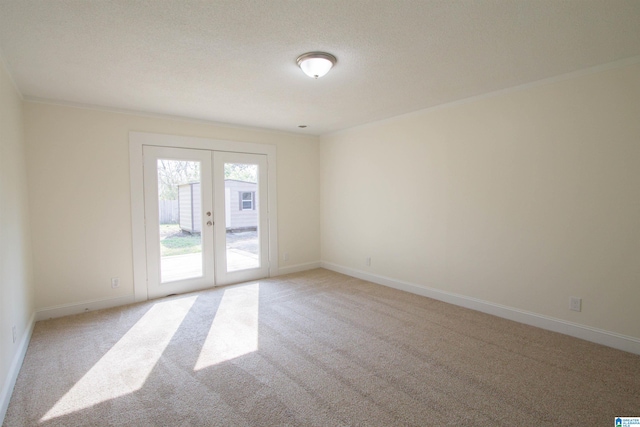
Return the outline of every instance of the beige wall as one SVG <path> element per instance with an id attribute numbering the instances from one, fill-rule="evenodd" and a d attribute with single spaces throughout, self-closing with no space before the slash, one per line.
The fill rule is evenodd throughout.
<path id="1" fill-rule="evenodd" d="M 0 60 L 0 423 L 4 415 L 4 405 L 8 403 L 8 387 L 12 387 L 12 376 L 18 372 L 11 370 L 12 363 L 19 360 L 21 341 L 28 336 L 33 307 L 30 242 L 28 219 L 28 206 L 24 141 L 22 100 Z M 16 343 L 13 342 L 12 326 L 16 326 Z"/>
<path id="2" fill-rule="evenodd" d="M 640 64 L 565 79 L 556 82 L 416 113 L 320 138 L 321 169 L 321 248 L 323 261 L 559 319 L 640 338 L 640 89 Z M 568 310 L 570 296 L 583 297 L 583 311 L 579 313 Z M 365 257 L 372 256 L 371 267 L 365 265 Z"/>
<path id="3" fill-rule="evenodd" d="M 37 309 L 131 295 L 133 290 L 131 219 L 129 179 L 129 131 L 136 131 L 171 134 L 277 145 L 278 175 L 278 239 L 280 253 L 289 252 L 289 261 L 280 260 L 280 268 L 319 261 L 319 167 L 317 138 L 292 134 L 219 126 L 203 123 L 27 102 L 25 106 L 32 230 L 34 237 L 34 269 Z M 110 277 L 121 277 L 120 289 L 110 289 Z"/>

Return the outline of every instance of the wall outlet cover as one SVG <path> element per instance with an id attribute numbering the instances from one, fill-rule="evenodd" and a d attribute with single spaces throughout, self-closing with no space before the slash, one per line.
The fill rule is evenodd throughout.
<path id="1" fill-rule="evenodd" d="M 576 311 L 579 312 L 581 311 L 581 302 L 582 302 L 581 298 L 575 297 L 571 297 L 570 300 L 570 310 Z"/>

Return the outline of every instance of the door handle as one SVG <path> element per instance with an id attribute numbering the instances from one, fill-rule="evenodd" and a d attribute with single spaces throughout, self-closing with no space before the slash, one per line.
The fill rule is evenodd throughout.
<path id="1" fill-rule="evenodd" d="M 213 222 L 212 221 L 208 221 L 207 224 L 207 226 L 212 226 L 213 224 Z"/>

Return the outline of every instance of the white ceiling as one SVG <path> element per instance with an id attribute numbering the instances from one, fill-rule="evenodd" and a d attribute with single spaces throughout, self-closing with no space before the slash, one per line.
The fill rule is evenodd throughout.
<path id="1" fill-rule="evenodd" d="M 183 0 L 0 0 L 0 50 L 20 91 L 27 98 L 170 115 L 318 135 L 606 63 L 640 55 L 640 0 L 229 0 L 205 1 Z M 339 58 L 336 67 L 324 78 L 313 80 L 304 75 L 294 62 L 300 54 L 316 50 L 327 51 Z M 297 125 L 309 125 L 302 131 Z"/>

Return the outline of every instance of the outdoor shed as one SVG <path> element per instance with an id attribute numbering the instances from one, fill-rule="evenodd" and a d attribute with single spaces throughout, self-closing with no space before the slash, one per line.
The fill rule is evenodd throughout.
<path id="1" fill-rule="evenodd" d="M 225 179 L 225 224 L 227 230 L 253 230 L 257 229 L 258 219 L 258 210 L 257 183 L 230 179 Z"/>
<path id="2" fill-rule="evenodd" d="M 179 225 L 182 230 L 192 233 L 201 233 L 201 207 L 200 182 L 193 183 L 183 184 L 178 186 L 179 209 Z"/>

